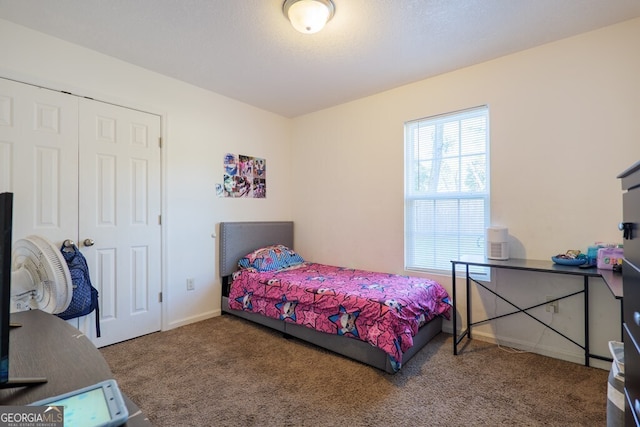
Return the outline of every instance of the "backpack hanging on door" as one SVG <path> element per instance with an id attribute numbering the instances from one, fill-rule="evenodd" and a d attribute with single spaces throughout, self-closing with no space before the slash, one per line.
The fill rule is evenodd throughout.
<path id="1" fill-rule="evenodd" d="M 99 317 L 98 291 L 92 286 L 90 278 L 88 266 L 85 258 L 75 244 L 68 246 L 62 245 L 61 251 L 69 269 L 73 285 L 72 299 L 68 307 L 64 312 L 57 314 L 57 316 L 65 320 L 81 317 L 89 314 L 95 310 L 96 312 L 95 316 L 97 337 L 101 336 L 100 332 Z"/>

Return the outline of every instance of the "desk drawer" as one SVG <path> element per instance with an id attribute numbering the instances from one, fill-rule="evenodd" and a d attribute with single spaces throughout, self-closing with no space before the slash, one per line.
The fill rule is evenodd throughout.
<path id="1" fill-rule="evenodd" d="M 625 413 L 624 426 L 638 426 L 640 425 L 634 415 L 634 411 L 629 410 L 633 405 L 631 402 L 630 396 L 628 394 L 625 389 Z"/>
<path id="2" fill-rule="evenodd" d="M 625 376 L 625 388 L 629 405 L 626 409 L 635 411 L 635 418 L 640 418 L 640 351 L 634 341 L 629 335 L 629 332 L 625 324 L 624 333 L 624 338 Z"/>
<path id="3" fill-rule="evenodd" d="M 624 322 L 626 323 L 630 333 L 640 343 L 640 272 L 635 265 L 629 263 L 625 260 L 623 263 L 623 300 Z"/>
<path id="4" fill-rule="evenodd" d="M 623 240 L 625 258 L 639 266 L 640 266 L 640 187 L 623 194 L 623 222 L 632 224 L 630 239 Z"/>

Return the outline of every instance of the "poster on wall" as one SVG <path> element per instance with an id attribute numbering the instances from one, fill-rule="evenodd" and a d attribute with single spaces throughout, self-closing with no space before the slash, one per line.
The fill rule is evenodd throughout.
<path id="1" fill-rule="evenodd" d="M 223 184 L 216 185 L 216 192 L 218 197 L 247 198 L 266 198 L 266 160 L 262 158 L 258 158 L 250 156 L 227 153 L 224 158 L 224 169 Z"/>

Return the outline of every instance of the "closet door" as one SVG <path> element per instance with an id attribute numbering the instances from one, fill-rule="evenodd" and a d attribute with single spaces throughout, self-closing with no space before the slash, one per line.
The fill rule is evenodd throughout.
<path id="1" fill-rule="evenodd" d="M 24 84 L 0 78 L 0 191 L 10 191 L 14 193 L 13 241 L 34 234 L 44 236 L 59 247 L 65 239 L 74 237 L 77 231 L 78 215 L 78 104 L 76 96 Z"/>
<path id="2" fill-rule="evenodd" d="M 95 336 L 94 313 L 87 318 L 81 328 L 97 346 L 107 345 L 156 331 L 161 330 L 161 237 L 160 116 L 86 99 L 80 99 L 79 157 L 79 242 L 83 253 L 88 260 L 93 285 L 99 290 L 101 338 Z"/>
<path id="3" fill-rule="evenodd" d="M 0 192 L 9 191 L 14 193 L 13 241 L 34 234 L 44 236 L 59 248 L 66 239 L 74 240 L 87 259 L 93 284 L 100 292 L 101 339 L 96 337 L 95 314 L 68 321 L 87 335 L 99 347 L 162 329 L 159 295 L 161 289 L 160 204 L 161 185 L 160 174 L 160 120 L 158 116 L 0 78 Z M 91 239 L 95 244 L 87 246 Z"/>

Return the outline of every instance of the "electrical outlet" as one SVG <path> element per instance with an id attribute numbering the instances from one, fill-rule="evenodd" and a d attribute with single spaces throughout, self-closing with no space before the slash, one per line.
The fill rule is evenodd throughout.
<path id="1" fill-rule="evenodd" d="M 558 313 L 559 309 L 559 304 L 558 306 L 559 301 L 555 301 L 548 303 L 546 306 L 546 311 L 549 312 L 554 313 Z M 546 296 L 546 301 L 549 301 L 554 299 L 554 297 L 550 296 Z"/>
<path id="2" fill-rule="evenodd" d="M 195 279 L 193 278 L 187 278 L 186 282 L 186 286 L 188 291 L 192 291 L 195 290 Z"/>

